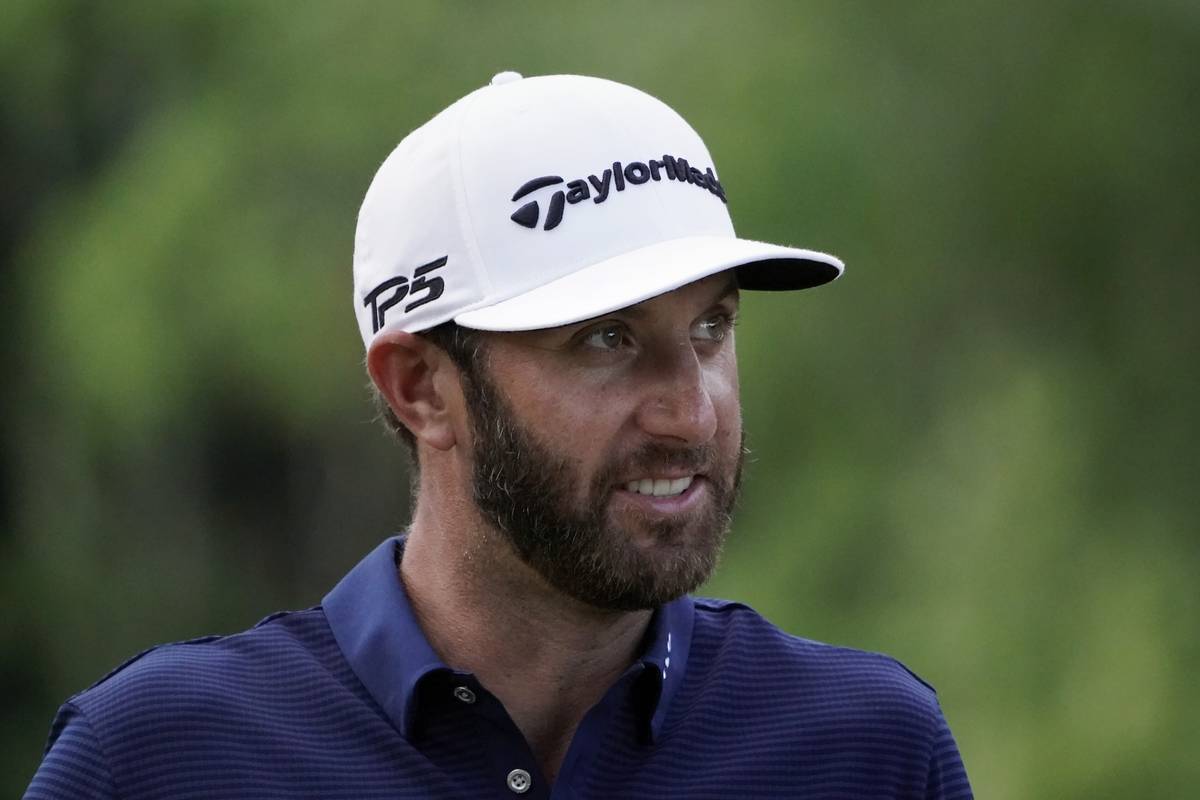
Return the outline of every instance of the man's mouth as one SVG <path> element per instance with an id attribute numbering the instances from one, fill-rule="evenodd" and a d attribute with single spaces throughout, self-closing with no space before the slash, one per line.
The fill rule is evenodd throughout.
<path id="1" fill-rule="evenodd" d="M 690 486 L 696 476 L 690 475 L 684 477 L 672 479 L 668 478 L 657 478 L 647 477 L 629 481 L 625 483 L 623 488 L 630 492 L 648 496 L 663 497 L 677 496 L 683 494 Z"/>

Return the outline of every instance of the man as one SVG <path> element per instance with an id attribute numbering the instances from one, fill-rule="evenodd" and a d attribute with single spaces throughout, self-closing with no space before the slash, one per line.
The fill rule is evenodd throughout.
<path id="1" fill-rule="evenodd" d="M 272 616 L 248 632 L 152 649 L 65 704 L 55 723 L 47 756 L 26 797 L 715 797 L 969 797 L 971 789 L 933 691 L 891 659 L 788 637 L 743 605 L 686 596 L 710 575 L 720 551 L 738 487 L 743 449 L 733 328 L 741 289 L 805 289 L 837 278 L 843 265 L 831 255 L 736 239 L 725 192 L 702 140 L 676 113 L 655 99 L 621 84 L 575 76 L 530 78 L 504 72 L 408 136 L 381 166 L 363 202 L 355 244 L 355 306 L 370 374 L 387 419 L 413 450 L 419 473 L 415 516 L 406 535 L 382 543 L 313 610 Z"/>

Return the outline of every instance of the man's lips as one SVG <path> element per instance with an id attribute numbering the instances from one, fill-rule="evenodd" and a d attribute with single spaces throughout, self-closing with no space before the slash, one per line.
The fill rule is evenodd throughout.
<path id="1" fill-rule="evenodd" d="M 708 480 L 702 475 L 693 475 L 673 480 L 687 483 L 681 491 L 670 493 L 670 484 L 666 494 L 645 493 L 641 492 L 641 478 L 636 489 L 629 489 L 630 480 L 619 486 L 614 490 L 614 497 L 618 502 L 651 512 L 675 514 L 689 510 L 698 503 L 709 493 Z"/>
<path id="2" fill-rule="evenodd" d="M 623 483 L 622 488 L 626 491 L 646 496 L 665 497 L 681 495 L 687 490 L 697 476 L 692 473 L 678 477 L 666 477 L 660 476 L 635 479 Z"/>

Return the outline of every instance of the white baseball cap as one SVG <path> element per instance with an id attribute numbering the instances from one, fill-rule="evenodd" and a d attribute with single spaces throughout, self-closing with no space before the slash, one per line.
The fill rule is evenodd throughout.
<path id="1" fill-rule="evenodd" d="M 842 274 L 843 262 L 829 254 L 736 238 L 714 162 L 700 137 L 673 109 L 642 91 L 605 79 L 567 75 L 526 78 L 504 71 L 405 137 L 378 169 L 359 212 L 354 251 L 354 304 L 361 334 L 367 347 L 381 330 L 421 331 L 450 320 L 468 328 L 502 331 L 531 330 L 578 322 L 634 304 L 735 266 L 741 288 L 751 289 L 803 289 L 828 282 Z"/>

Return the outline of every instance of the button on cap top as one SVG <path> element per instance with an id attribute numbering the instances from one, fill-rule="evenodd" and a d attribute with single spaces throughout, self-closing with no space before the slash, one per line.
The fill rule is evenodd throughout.
<path id="1" fill-rule="evenodd" d="M 496 86 L 521 80 L 523 76 L 519 73 L 514 71 L 503 71 L 493 76 L 490 82 L 491 85 Z"/>

